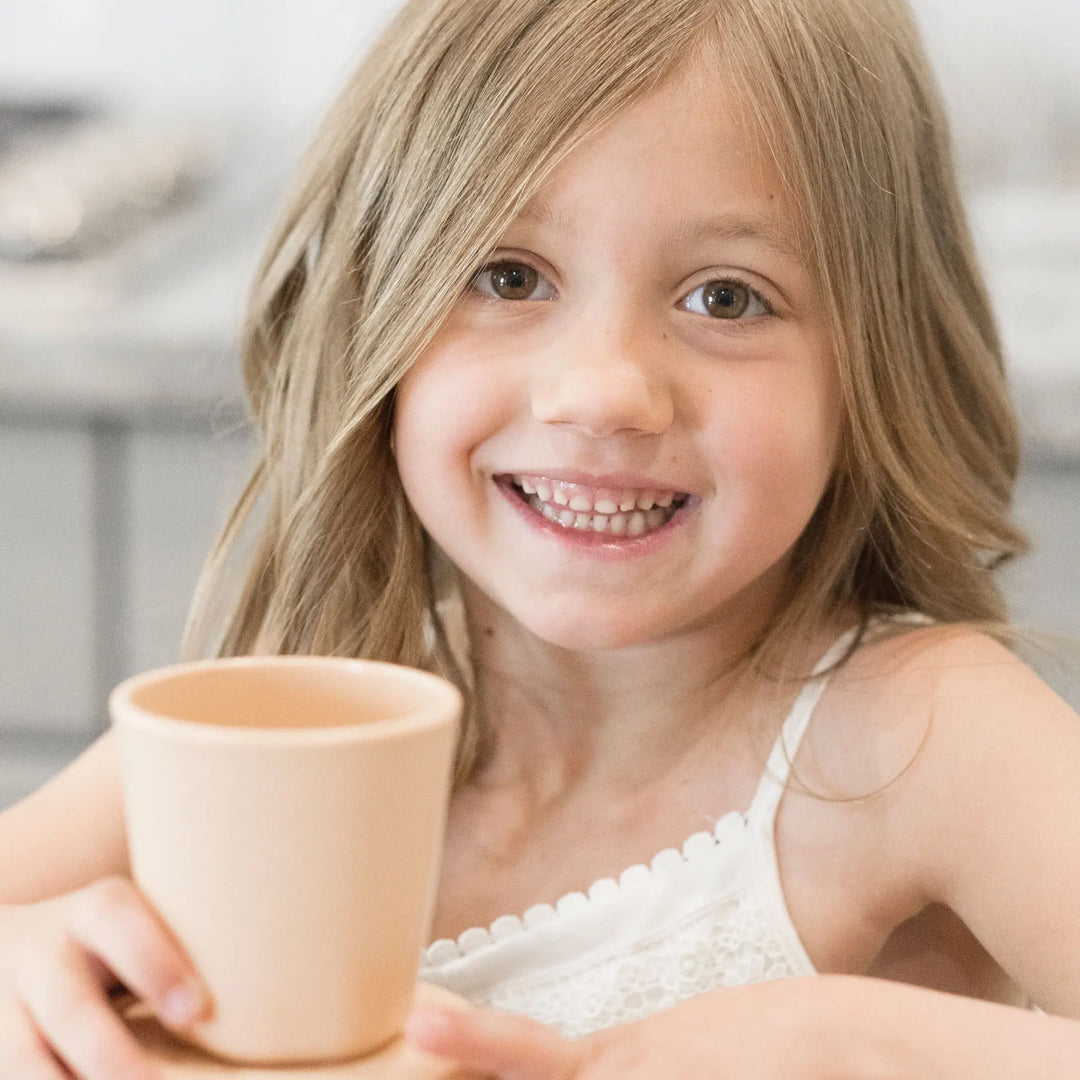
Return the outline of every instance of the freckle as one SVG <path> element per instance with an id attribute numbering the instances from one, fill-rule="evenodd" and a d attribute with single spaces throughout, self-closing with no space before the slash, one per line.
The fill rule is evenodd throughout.
<path id="1" fill-rule="evenodd" d="M 482 630 L 485 637 L 491 638 L 495 636 L 495 629 L 492 627 L 486 627 Z"/>

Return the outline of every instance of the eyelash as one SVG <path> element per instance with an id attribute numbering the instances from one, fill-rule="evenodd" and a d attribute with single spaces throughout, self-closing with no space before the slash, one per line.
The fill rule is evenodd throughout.
<path id="1" fill-rule="evenodd" d="M 678 306 L 683 310 L 698 314 L 717 322 L 735 322 L 773 314 L 773 307 L 761 292 L 744 279 L 736 275 L 729 275 L 705 281 L 681 298 Z M 692 297 L 716 283 L 732 284 L 744 288 L 749 295 L 751 305 L 756 304 L 761 310 L 749 315 L 743 313 L 733 319 L 713 318 L 704 311 L 690 309 L 688 305 Z M 554 289 L 544 276 L 527 262 L 503 259 L 486 264 L 471 278 L 470 289 L 484 297 L 487 301 L 512 303 L 527 302 L 546 302 L 551 296 L 542 297 L 538 300 L 531 296 L 517 300 L 507 299 L 481 287 L 481 282 L 498 268 L 527 268 L 537 274 L 539 282 L 545 282 L 549 289 Z"/>

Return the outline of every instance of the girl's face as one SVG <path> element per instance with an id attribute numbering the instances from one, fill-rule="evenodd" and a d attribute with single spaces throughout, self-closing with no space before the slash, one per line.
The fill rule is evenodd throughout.
<path id="1" fill-rule="evenodd" d="M 464 575 L 502 612 L 543 639 L 566 648 L 624 647 L 715 624 L 733 629 L 768 612 L 782 582 L 786 558 L 822 496 L 833 467 L 839 428 L 838 393 L 829 339 L 811 275 L 795 247 L 795 223 L 773 164 L 764 155 L 731 94 L 688 77 L 667 84 L 573 152 L 514 222 L 425 355 L 398 387 L 394 446 L 405 491 L 422 524 Z"/>

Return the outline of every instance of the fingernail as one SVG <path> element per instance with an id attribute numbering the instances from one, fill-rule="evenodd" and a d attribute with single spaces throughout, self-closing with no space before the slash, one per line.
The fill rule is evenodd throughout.
<path id="1" fill-rule="evenodd" d="M 203 995 L 197 987 L 188 984 L 175 987 L 166 994 L 162 1001 L 158 1011 L 162 1020 L 169 1024 L 181 1026 L 191 1023 L 197 1016 L 203 1007 Z"/>

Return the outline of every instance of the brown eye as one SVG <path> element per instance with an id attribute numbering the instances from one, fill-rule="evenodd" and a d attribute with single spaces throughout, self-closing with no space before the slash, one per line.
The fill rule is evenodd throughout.
<path id="1" fill-rule="evenodd" d="M 545 275 L 528 263 L 517 259 L 505 258 L 485 264 L 477 271 L 470 284 L 471 289 L 495 301 L 549 301 L 557 298 L 558 292 Z"/>
<path id="2" fill-rule="evenodd" d="M 500 263 L 487 268 L 484 273 L 494 294 L 502 299 L 513 300 L 528 300 L 535 292 L 539 278 L 537 271 L 526 264 L 510 263 Z"/>
<path id="3" fill-rule="evenodd" d="M 704 287 L 702 299 L 706 310 L 714 317 L 724 319 L 736 319 L 741 317 L 749 307 L 752 297 L 751 290 L 743 283 L 732 280 L 719 280 L 706 283 Z"/>

